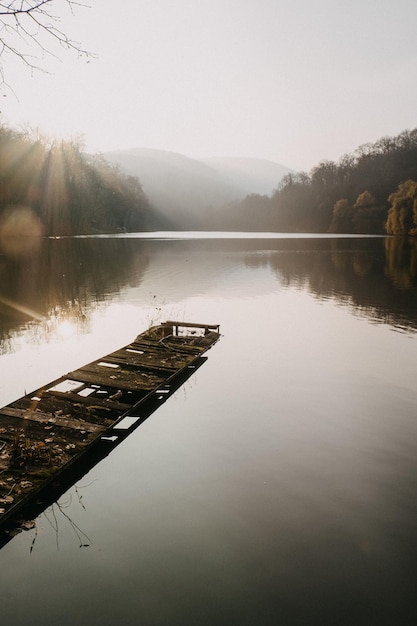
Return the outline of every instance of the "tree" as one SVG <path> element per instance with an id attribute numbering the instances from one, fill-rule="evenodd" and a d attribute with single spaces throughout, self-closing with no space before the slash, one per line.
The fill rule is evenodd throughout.
<path id="1" fill-rule="evenodd" d="M 359 194 L 354 205 L 353 206 L 354 212 L 352 220 L 354 225 L 354 232 L 364 234 L 382 234 L 384 231 L 384 227 L 386 219 L 386 208 L 378 205 L 373 195 L 369 191 L 365 191 Z"/>
<path id="2" fill-rule="evenodd" d="M 417 182 L 410 179 L 400 183 L 396 191 L 390 195 L 388 199 L 392 206 L 389 210 L 386 225 L 386 230 L 388 234 L 397 234 L 401 235 L 412 234 L 416 234 L 417 218 Z"/>
<path id="3" fill-rule="evenodd" d="M 0 88 L 10 87 L 5 80 L 4 60 L 7 55 L 17 58 L 31 70 L 43 70 L 43 60 L 47 55 L 56 57 L 60 48 L 72 51 L 81 56 L 93 56 L 90 52 L 83 49 L 80 44 L 68 36 L 60 27 L 60 17 L 54 11 L 54 6 L 58 4 L 58 0 L 7 0 L 0 3 Z M 64 0 L 67 10 L 73 15 L 76 7 L 87 6 L 72 0 Z"/>
<path id="4" fill-rule="evenodd" d="M 349 203 L 347 199 L 340 199 L 334 204 L 333 211 L 332 220 L 330 226 L 328 230 L 329 233 L 353 233 L 353 225 L 352 220 L 353 214 L 353 210 Z"/>
<path id="5" fill-rule="evenodd" d="M 11 226 L 15 231 L 30 223 L 27 216 L 32 215 L 35 224 L 40 225 L 45 235 L 70 235 L 97 232 L 114 232 L 124 230 L 137 230 L 158 229 L 164 225 L 152 208 L 138 180 L 134 177 L 124 174 L 101 157 L 85 154 L 80 144 L 73 141 L 51 141 L 32 138 L 26 134 L 15 132 L 0 124 L 0 236 L 11 232 Z"/>
<path id="6" fill-rule="evenodd" d="M 285 231 L 384 234 L 388 215 L 388 197 L 402 181 L 412 180 L 417 181 L 417 129 L 406 130 L 396 137 L 384 137 L 374 144 L 364 144 L 352 155 L 343 155 L 338 164 L 332 161 L 322 161 L 309 174 L 292 172 L 285 176 L 270 198 L 271 207 L 267 208 L 267 199 L 262 200 L 263 210 L 258 212 L 259 198 L 251 195 L 243 201 L 241 215 L 238 204 L 224 210 L 224 223 L 229 220 L 229 226 L 235 229 L 246 228 L 251 219 L 256 220 L 257 229 L 271 229 Z M 417 204 L 413 220 L 413 209 L 392 210 L 388 224 L 388 233 L 408 232 L 417 236 Z M 250 213 L 256 213 L 256 217 L 251 218 Z M 268 221 L 263 221 L 265 215 Z"/>

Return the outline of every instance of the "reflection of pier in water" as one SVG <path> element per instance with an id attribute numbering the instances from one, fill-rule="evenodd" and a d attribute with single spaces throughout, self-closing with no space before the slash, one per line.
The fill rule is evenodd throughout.
<path id="1" fill-rule="evenodd" d="M 120 444 L 185 382 L 208 358 L 202 355 L 220 338 L 218 325 L 166 322 L 141 334 L 130 344 L 66 375 L 0 409 L 0 547 L 6 544 L 19 528 L 25 529 L 25 521 L 34 519 Z"/>

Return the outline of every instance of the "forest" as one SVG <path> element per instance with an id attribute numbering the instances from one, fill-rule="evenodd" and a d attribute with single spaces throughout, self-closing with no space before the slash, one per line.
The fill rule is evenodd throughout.
<path id="1" fill-rule="evenodd" d="M 303 172 L 286 174 L 271 197 L 253 194 L 211 215 L 215 229 L 232 230 L 283 232 L 312 232 L 382 234 L 417 234 L 417 129 L 403 131 L 396 137 L 383 137 L 375 143 L 362 145 L 354 153 L 342 156 L 338 163 L 331 161 L 322 161 L 308 173 Z"/>
<path id="2" fill-rule="evenodd" d="M 52 141 L 14 130 L 4 125 L 0 125 L 0 234 L 3 239 L 13 235 L 38 233 L 49 236 L 144 230 L 149 230 L 159 227 L 158 219 L 136 177 L 125 174 L 99 156 L 86 154 L 79 143 L 67 141 Z"/>
<path id="3" fill-rule="evenodd" d="M 417 235 L 417 128 L 392 137 L 384 137 L 375 143 L 362 145 L 352 154 L 344 155 L 338 162 L 322 161 L 311 172 L 287 173 L 271 196 L 251 194 L 242 200 L 209 209 L 199 217 L 199 228 L 210 230 L 227 230 L 250 231 Z M 55 236 L 143 231 L 184 228 L 184 224 L 175 222 L 175 214 L 168 220 L 152 206 L 137 177 L 126 173 L 100 156 L 86 153 L 78 141 L 48 140 L 29 133 L 19 132 L 0 124 L 0 241 L 11 241 L 14 235 L 38 235 Z"/>

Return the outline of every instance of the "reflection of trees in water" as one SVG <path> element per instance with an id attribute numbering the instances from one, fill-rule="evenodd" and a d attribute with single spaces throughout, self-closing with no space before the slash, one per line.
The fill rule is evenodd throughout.
<path id="1" fill-rule="evenodd" d="M 88 329 L 91 307 L 98 303 L 105 302 L 127 285 L 140 283 L 152 255 L 163 260 L 162 265 L 171 267 L 170 298 L 178 293 L 177 275 L 187 267 L 187 294 L 192 293 L 207 281 L 214 283 L 227 264 L 233 266 L 244 262 L 248 267 L 259 268 L 267 263 L 278 273 L 283 284 L 301 289 L 307 289 L 320 298 L 331 298 L 362 311 L 366 315 L 396 325 L 416 326 L 415 313 L 417 302 L 417 240 L 411 238 L 392 237 L 388 238 L 302 238 L 155 242 L 118 238 L 101 238 L 42 240 L 40 247 L 32 246 L 22 255 L 0 256 L 0 338 L 3 352 L 8 351 L 8 339 L 16 328 L 34 318 L 33 332 L 38 334 L 40 342 L 47 338 L 51 325 L 63 319 L 69 321 L 81 332 Z M 193 263 L 182 263 L 191 259 Z"/>
<path id="2" fill-rule="evenodd" d="M 130 280 L 133 273 L 139 281 L 147 265 L 147 259 L 136 242 L 126 239 L 108 239 L 93 238 L 89 239 L 69 239 L 43 240 L 38 250 L 34 248 L 24 255 L 0 256 L 0 340 L 5 341 L 13 329 L 31 319 L 36 319 L 41 333 L 43 325 L 65 320 L 74 324 L 81 330 L 86 329 L 91 304 L 103 302 L 112 294 L 116 293 Z"/>
<path id="3" fill-rule="evenodd" d="M 385 242 L 386 260 L 386 274 L 397 288 L 408 290 L 416 289 L 417 285 L 417 239 L 413 238 L 387 238 Z"/>
<path id="4" fill-rule="evenodd" d="M 285 254 L 279 252 L 270 254 L 270 265 L 278 273 L 283 284 L 307 289 L 320 298 L 330 298 L 353 307 L 369 317 L 397 326 L 405 326 L 409 328 L 417 328 L 417 320 L 415 314 L 417 303 L 417 242 L 413 239 L 395 238 L 355 239 L 344 239 L 298 240 L 292 244 L 293 250 L 288 249 Z"/>

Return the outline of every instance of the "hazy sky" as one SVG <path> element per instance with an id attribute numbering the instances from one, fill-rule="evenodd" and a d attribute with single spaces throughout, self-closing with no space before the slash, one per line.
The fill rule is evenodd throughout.
<path id="1" fill-rule="evenodd" d="M 98 56 L 88 63 L 62 50 L 60 63 L 50 60 L 46 65 L 54 74 L 33 74 L 11 59 L 4 57 L 6 77 L 18 96 L 18 101 L 9 91 L 0 103 L 4 122 L 14 125 L 28 125 L 65 138 L 82 134 L 90 151 L 135 147 L 150 147 L 175 151 L 191 156 L 242 156 L 266 158 L 307 172 L 322 159 L 337 159 L 345 153 L 354 151 L 359 145 L 417 126 L 417 0 L 200 0 L 85 0 L 91 8 L 78 8 L 74 19 L 63 13 L 63 29 Z M 63 2 L 56 0 L 57 10 Z"/>

